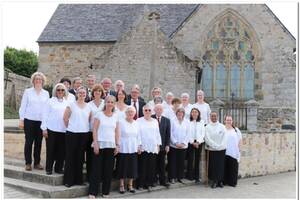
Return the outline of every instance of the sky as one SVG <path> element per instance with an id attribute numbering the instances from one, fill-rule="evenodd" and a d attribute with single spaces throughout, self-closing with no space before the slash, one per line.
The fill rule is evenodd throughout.
<path id="1" fill-rule="evenodd" d="M 20 49 L 23 48 L 34 51 L 34 52 L 38 53 L 38 45 L 36 41 L 43 30 L 47 24 L 59 3 L 58 1 L 54 2 L 43 2 L 31 1 L 29 2 L 9 1 L 2 2 L 1 10 L 2 28 L 1 26 L 2 34 L 2 44 L 4 49 L 7 45 L 8 46 Z M 273 12 L 296 39 L 297 33 L 297 2 L 272 2 L 270 3 L 266 3 Z"/>

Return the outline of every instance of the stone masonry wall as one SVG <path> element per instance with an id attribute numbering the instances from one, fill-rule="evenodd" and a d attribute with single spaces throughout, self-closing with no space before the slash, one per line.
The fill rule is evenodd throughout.
<path id="1" fill-rule="evenodd" d="M 296 67 L 295 60 L 293 59 L 293 50 L 296 45 L 296 40 L 289 35 L 276 18 L 264 4 L 203 4 L 190 16 L 173 36 L 171 40 L 177 48 L 181 49 L 185 55 L 194 60 L 201 61 L 203 51 L 202 50 L 205 38 L 209 29 L 208 25 L 217 17 L 228 9 L 234 11 L 244 21 L 246 21 L 254 32 L 255 38 L 257 42 L 258 48 L 256 52 L 259 56 L 256 63 L 257 70 L 259 73 L 255 76 L 259 76 L 261 81 L 256 87 L 263 92 L 257 95 L 256 97 L 261 107 L 286 107 L 295 108 L 296 98 L 295 94 L 296 74 Z"/>

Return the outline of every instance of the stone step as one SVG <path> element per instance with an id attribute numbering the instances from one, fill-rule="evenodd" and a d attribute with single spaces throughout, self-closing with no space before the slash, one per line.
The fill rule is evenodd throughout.
<path id="1" fill-rule="evenodd" d="M 19 127 L 4 127 L 4 132 L 7 133 L 15 133 L 19 134 L 20 133 L 24 133 L 24 130 L 22 129 L 17 128 Z"/>
<path id="2" fill-rule="evenodd" d="M 54 186 L 38 183 L 31 182 L 17 179 L 9 178 L 5 177 L 4 179 L 4 183 L 5 185 L 19 189 L 27 193 L 38 196 L 38 197 L 47 198 L 72 198 L 84 196 L 87 196 L 88 192 L 88 187 L 87 185 L 81 186 L 75 186 L 68 188 L 62 185 L 60 186 Z"/>

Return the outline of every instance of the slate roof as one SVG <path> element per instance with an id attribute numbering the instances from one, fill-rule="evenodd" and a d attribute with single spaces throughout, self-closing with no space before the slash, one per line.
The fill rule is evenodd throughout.
<path id="1" fill-rule="evenodd" d="M 160 21 L 159 21 L 161 29 L 167 36 L 171 35 L 198 6 L 197 4 L 117 4 L 60 4 L 57 8 L 47 25 L 36 42 L 93 42 L 97 41 L 106 42 L 115 41 L 134 24 L 139 17 L 144 14 L 145 7 L 150 12 L 154 11 L 159 12 L 160 16 Z"/>

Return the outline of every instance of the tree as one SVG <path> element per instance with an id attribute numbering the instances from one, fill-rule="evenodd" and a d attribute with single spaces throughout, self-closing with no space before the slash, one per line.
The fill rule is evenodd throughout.
<path id="1" fill-rule="evenodd" d="M 36 71 L 37 71 L 38 65 L 38 59 L 36 54 L 32 51 L 28 51 L 24 49 L 19 50 L 11 47 L 6 47 L 5 51 L 4 52 L 4 67 L 9 69 L 16 74 L 24 76 L 29 77 Z"/>

